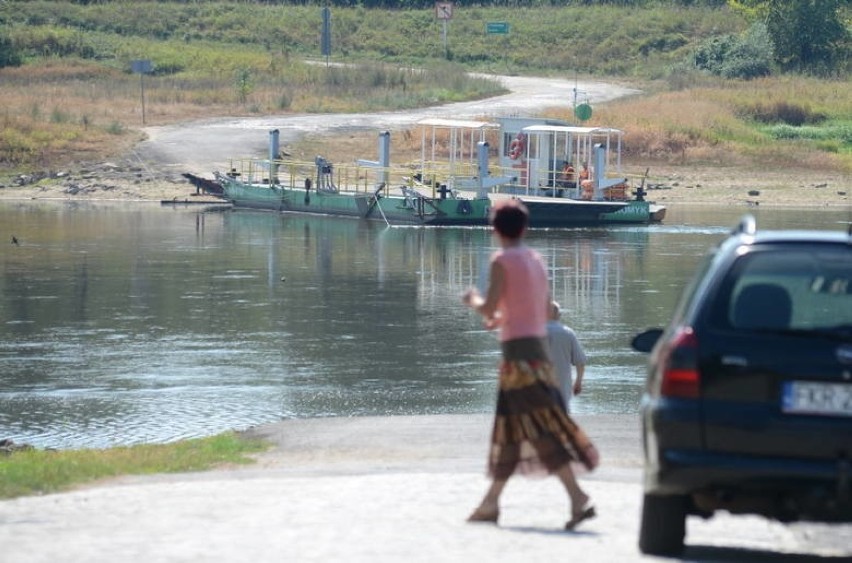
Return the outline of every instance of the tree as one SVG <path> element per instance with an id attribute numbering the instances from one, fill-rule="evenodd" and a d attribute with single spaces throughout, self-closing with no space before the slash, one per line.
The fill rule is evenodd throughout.
<path id="1" fill-rule="evenodd" d="M 842 22 L 841 10 L 847 0 L 728 0 L 729 6 L 752 21 L 764 21 L 774 45 L 774 59 L 782 68 L 821 74 L 837 70 L 844 71 L 850 54 L 850 34 Z"/>
<path id="2" fill-rule="evenodd" d="M 775 45 L 775 60 L 784 68 L 803 71 L 828 72 L 838 67 L 849 47 L 847 31 L 839 17 L 841 0 L 797 0 L 789 2 L 775 0 L 770 3 L 770 8 L 767 17 L 767 27 Z"/>
<path id="3" fill-rule="evenodd" d="M 22 56 L 11 39 L 0 34 L 0 68 L 10 66 L 20 66 L 22 63 Z"/>

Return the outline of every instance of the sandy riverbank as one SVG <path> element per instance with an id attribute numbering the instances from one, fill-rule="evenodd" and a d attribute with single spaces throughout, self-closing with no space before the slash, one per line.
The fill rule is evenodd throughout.
<path id="1" fill-rule="evenodd" d="M 852 207 L 852 180 L 840 174 L 827 174 L 819 176 L 792 171 L 759 172 L 740 169 L 726 169 L 703 167 L 669 167 L 651 172 L 648 179 L 649 191 L 648 199 L 663 204 L 718 204 L 742 206 L 825 207 Z M 151 172 L 131 167 L 108 165 L 95 171 L 70 172 L 34 184 L 18 185 L 8 180 L 0 190 L 0 199 L 28 200 L 26 199 L 149 201 L 177 200 L 195 201 L 212 198 L 197 193 L 196 189 L 188 180 L 177 174 Z"/>

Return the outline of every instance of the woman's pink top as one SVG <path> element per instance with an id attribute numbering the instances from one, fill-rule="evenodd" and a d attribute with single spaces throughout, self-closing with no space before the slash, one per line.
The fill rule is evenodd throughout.
<path id="1" fill-rule="evenodd" d="M 500 317 L 500 341 L 506 341 L 520 338 L 535 337 L 546 337 L 547 310 L 549 291 L 546 269 L 540 254 L 524 245 L 498 250 L 492 257 L 492 261 L 499 263 L 503 268 L 505 276 L 503 291 L 498 306 Z"/>

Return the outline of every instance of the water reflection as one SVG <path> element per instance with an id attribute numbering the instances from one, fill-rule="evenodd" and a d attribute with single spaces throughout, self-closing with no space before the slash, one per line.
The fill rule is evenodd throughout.
<path id="1" fill-rule="evenodd" d="M 3 248 L 0 260 L 0 334 L 0 436 L 44 446 L 73 447 L 169 441 L 291 417 L 484 412 L 493 409 L 497 342 L 458 301 L 468 284 L 484 285 L 489 255 L 496 247 L 488 229 L 390 228 L 360 221 L 196 208 L 164 208 L 139 204 L 6 203 L 0 203 L 0 221 L 22 244 Z M 548 259 L 553 295 L 562 303 L 567 322 L 577 330 L 590 358 L 587 389 L 574 403 L 578 413 L 635 412 L 645 359 L 626 347 L 633 332 L 665 322 L 685 280 L 707 247 L 724 236 L 736 219 L 728 210 L 696 213 L 680 225 L 674 208 L 672 220 L 661 226 L 531 232 L 528 242 Z M 816 220 L 825 226 L 842 220 L 842 213 L 822 213 Z"/>

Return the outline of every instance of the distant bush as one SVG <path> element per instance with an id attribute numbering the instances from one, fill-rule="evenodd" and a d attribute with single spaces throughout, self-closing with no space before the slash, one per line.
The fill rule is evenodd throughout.
<path id="1" fill-rule="evenodd" d="M 22 56 L 13 43 L 10 38 L 4 36 L 0 36 L 0 68 L 11 66 L 20 66 L 22 63 Z"/>
<path id="2" fill-rule="evenodd" d="M 772 51 L 772 42 L 763 24 L 754 24 L 743 36 L 731 35 L 720 35 L 707 40 L 699 45 L 689 59 L 689 63 L 697 69 L 726 78 L 733 78 L 750 79 L 769 75 L 771 71 Z"/>
<path id="3" fill-rule="evenodd" d="M 842 124 L 821 127 L 807 126 L 796 127 L 786 124 L 776 124 L 764 130 L 775 139 L 819 141 L 824 144 L 820 148 L 838 153 L 841 146 L 852 147 L 852 124 Z"/>
<path id="4" fill-rule="evenodd" d="M 812 124 L 821 122 L 827 117 L 823 114 L 812 111 L 810 108 L 797 104 L 784 101 L 777 101 L 772 103 L 766 103 L 758 102 L 752 105 L 746 107 L 740 111 L 740 115 L 745 118 L 754 120 L 762 123 L 773 124 L 782 123 L 791 126 L 798 127 L 807 124 Z"/>

